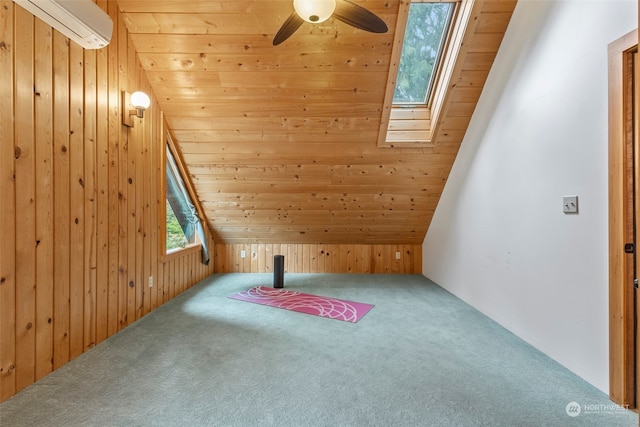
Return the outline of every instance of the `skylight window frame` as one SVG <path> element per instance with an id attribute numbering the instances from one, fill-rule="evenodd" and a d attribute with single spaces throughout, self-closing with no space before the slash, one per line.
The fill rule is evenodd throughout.
<path id="1" fill-rule="evenodd" d="M 475 0 L 450 0 L 456 4 L 444 49 L 427 104 L 399 105 L 393 103 L 398 68 L 402 50 L 410 6 L 414 2 L 437 2 L 443 0 L 408 0 L 400 3 L 393 44 L 391 61 L 377 143 L 378 148 L 416 148 L 433 148 L 436 144 L 440 117 L 444 110 L 454 86 L 453 82 L 458 74 L 467 49 L 463 45 L 463 40 L 469 29 L 474 27 L 475 23 L 472 17 L 474 9 L 478 11 L 479 3 Z M 409 123 L 408 128 L 402 128 L 403 124 Z"/>

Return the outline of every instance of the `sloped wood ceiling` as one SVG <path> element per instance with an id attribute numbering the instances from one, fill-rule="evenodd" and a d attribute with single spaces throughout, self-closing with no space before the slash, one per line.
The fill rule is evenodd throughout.
<path id="1" fill-rule="evenodd" d="M 352 0 L 379 15 L 390 27 L 387 34 L 373 34 L 358 30 L 334 19 L 314 26 L 306 23 L 285 43 L 272 47 L 273 36 L 293 10 L 292 0 L 244 0 L 224 1 L 202 0 L 118 0 L 122 16 L 175 141 L 181 151 L 216 243 L 341 243 L 418 244 L 422 242 L 487 75 L 513 11 L 516 0 L 485 1 L 474 18 L 473 33 L 460 59 L 463 63 L 445 107 L 435 145 L 423 148 L 378 148 L 377 141 L 400 0 Z"/>

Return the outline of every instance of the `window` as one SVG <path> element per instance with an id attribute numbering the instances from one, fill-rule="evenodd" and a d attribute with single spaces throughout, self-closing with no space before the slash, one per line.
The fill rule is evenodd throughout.
<path id="1" fill-rule="evenodd" d="M 434 147 L 437 130 L 447 97 L 451 90 L 451 84 L 460 61 L 464 36 L 472 19 L 472 10 L 479 7 L 474 0 L 452 0 L 448 1 L 430 0 L 412 0 L 408 3 L 402 2 L 399 9 L 397 24 L 378 140 L 378 147 Z"/>
<path id="2" fill-rule="evenodd" d="M 203 263 L 209 264 L 209 255 L 203 226 L 189 192 L 182 178 L 181 173 L 169 143 L 166 147 L 166 254 L 171 253 L 192 245 L 202 245 Z"/>
<path id="3" fill-rule="evenodd" d="M 189 242 L 186 237 L 182 228 L 170 204 L 168 198 L 166 201 L 166 247 L 167 253 L 177 249 L 184 248 L 189 244 L 194 242 Z"/>
<path id="4" fill-rule="evenodd" d="M 431 90 L 443 50 L 454 9 L 454 3 L 411 3 L 405 32 L 400 61 L 397 74 L 393 104 L 427 104 Z"/>

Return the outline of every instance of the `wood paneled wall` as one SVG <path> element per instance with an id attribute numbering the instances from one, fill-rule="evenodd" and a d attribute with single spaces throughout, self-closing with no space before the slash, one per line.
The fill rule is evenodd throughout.
<path id="1" fill-rule="evenodd" d="M 208 267 L 200 263 L 200 252 L 187 251 L 164 261 L 159 251 L 161 207 L 166 202 L 159 189 L 164 173 L 159 154 L 164 148 L 161 117 L 155 98 L 144 119 L 137 119 L 134 128 L 121 125 L 121 91 L 151 90 L 114 1 L 99 0 L 98 4 L 110 13 L 114 21 L 114 34 L 110 46 L 100 50 L 84 50 L 9 0 L 0 0 L 0 198 L 0 402 L 6 399 L 117 332 L 213 272 L 213 261 Z"/>
<path id="2" fill-rule="evenodd" d="M 260 273 L 273 271 L 273 256 L 278 255 L 285 255 L 285 272 L 292 273 L 367 273 L 390 274 L 421 274 L 422 258 L 422 245 L 392 245 L 298 244 L 217 244 L 215 250 L 215 272 L 241 272 Z"/>

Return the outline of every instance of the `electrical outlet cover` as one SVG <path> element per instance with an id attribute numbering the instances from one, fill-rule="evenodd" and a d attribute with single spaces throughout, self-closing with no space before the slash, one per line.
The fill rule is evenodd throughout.
<path id="1" fill-rule="evenodd" d="M 564 196 L 563 199 L 563 212 L 566 213 L 578 213 L 578 196 Z"/>

